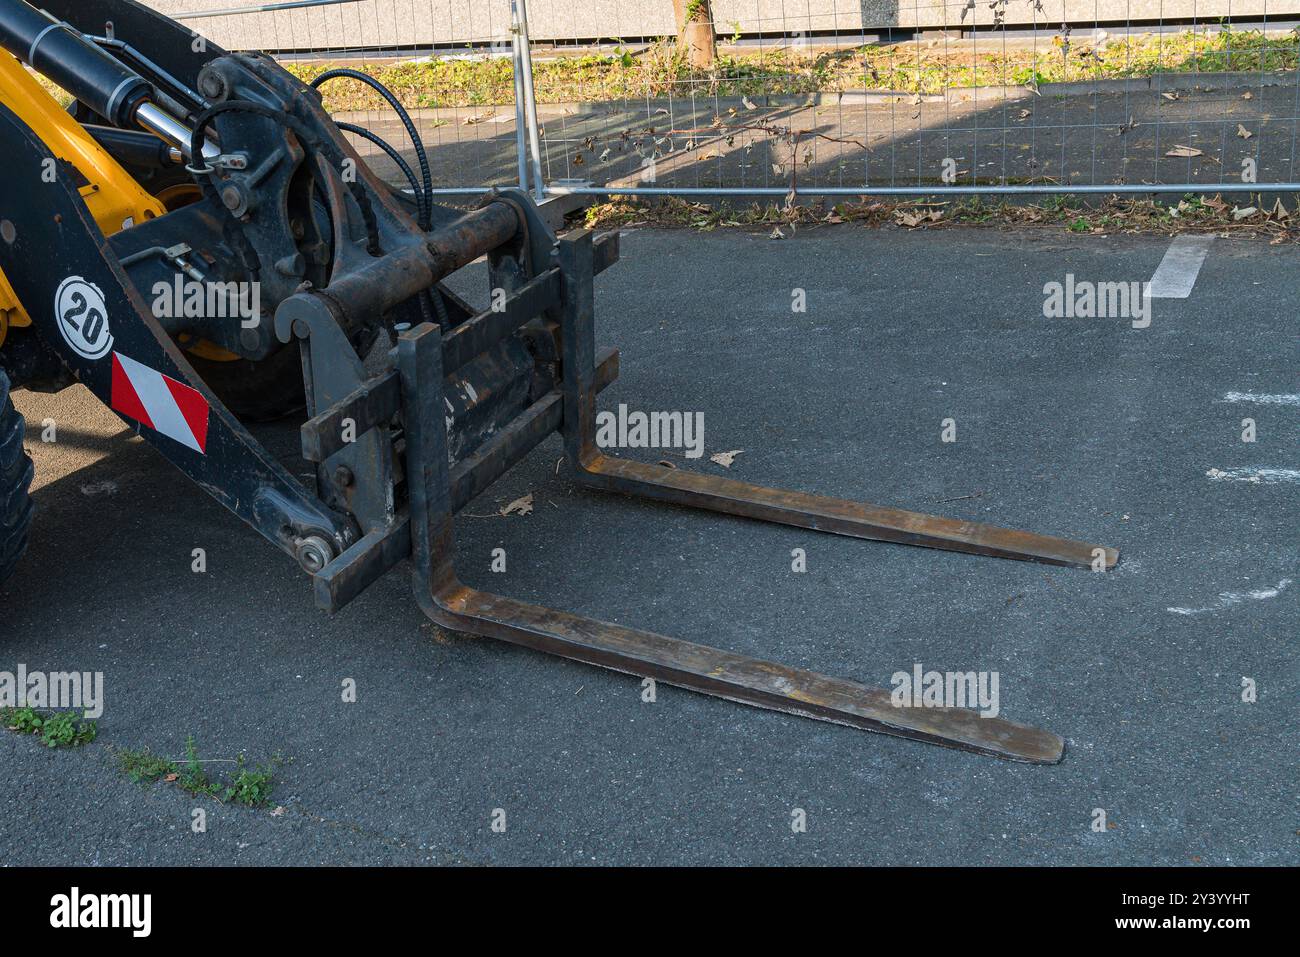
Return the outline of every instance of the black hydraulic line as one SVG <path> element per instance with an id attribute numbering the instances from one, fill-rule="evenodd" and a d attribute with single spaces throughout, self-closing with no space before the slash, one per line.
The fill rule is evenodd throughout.
<path id="1" fill-rule="evenodd" d="M 191 136 L 191 156 L 203 157 L 202 147 L 206 130 L 216 116 L 228 112 L 246 112 L 269 119 L 284 126 L 297 135 L 304 145 L 315 142 L 307 127 L 292 115 L 247 100 L 230 100 L 210 107 L 197 117 Z M 347 184 L 360 209 L 367 228 L 370 252 L 376 255 L 379 251 L 378 224 L 369 198 L 360 181 Z M 323 153 L 337 168 L 342 168 L 346 158 L 334 143 L 327 141 L 320 144 Z M 210 167 L 191 167 L 191 172 L 202 176 L 201 186 L 207 194 L 215 194 L 210 175 L 214 170 Z"/>
<path id="2" fill-rule="evenodd" d="M 418 205 L 421 199 L 422 193 L 420 184 L 410 166 L 393 146 L 377 134 L 366 128 L 349 123 L 336 121 L 337 128 L 343 131 L 363 138 L 382 149 L 399 168 L 411 186 L 413 194 Z"/>
<path id="3" fill-rule="evenodd" d="M 389 142 L 370 130 L 350 123 L 336 121 L 335 125 L 341 130 L 361 137 L 381 148 L 399 168 L 410 184 L 417 206 L 417 218 L 421 229 L 427 232 L 431 227 L 431 181 L 426 161 L 422 168 L 425 179 L 423 190 L 410 167 L 398 151 Z M 417 297 L 423 321 L 437 324 L 442 329 L 450 328 L 450 319 L 440 293 L 431 288 Z M 412 134 L 418 155 L 423 155 L 423 144 Z M 396 108 L 404 115 L 399 103 Z M 413 129 L 408 121 L 408 131 Z"/>
<path id="4" fill-rule="evenodd" d="M 421 201 L 422 191 L 413 171 L 396 149 L 384 139 L 366 128 L 344 122 L 336 122 L 336 126 L 341 130 L 359 136 L 380 147 L 399 168 L 408 180 L 417 203 L 417 213 Z M 423 293 L 419 295 L 418 299 L 422 320 L 428 322 L 434 322 L 435 318 L 430 311 L 429 300 L 434 299 L 436 295 L 431 289 L 427 294 Z M 445 307 L 438 296 L 434 304 L 438 314 L 438 324 L 445 329 L 448 325 Z"/>
<path id="5" fill-rule="evenodd" d="M 426 232 L 431 228 L 432 206 L 432 179 L 426 151 L 422 139 L 409 114 L 388 88 L 378 80 L 362 72 L 347 68 L 338 68 L 327 71 L 314 79 L 310 84 L 313 89 L 334 78 L 350 78 L 366 84 L 382 96 L 401 120 L 412 143 L 420 169 L 424 189 L 420 199 L 418 220 L 421 229 Z"/>
<path id="6" fill-rule="evenodd" d="M 122 57 L 130 61 L 156 85 L 165 88 L 170 95 L 184 105 L 191 117 L 206 108 L 210 104 L 201 95 L 132 46 L 119 39 L 87 35 L 86 38 L 100 47 L 115 51 Z"/>

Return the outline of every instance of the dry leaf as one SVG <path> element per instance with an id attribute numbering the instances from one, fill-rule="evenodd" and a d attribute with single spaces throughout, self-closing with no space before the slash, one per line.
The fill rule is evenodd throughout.
<path id="1" fill-rule="evenodd" d="M 896 222 L 909 228 L 916 227 L 926 220 L 928 216 L 924 213 L 916 213 L 906 212 L 902 210 L 895 210 L 894 214 Z"/>
<path id="2" fill-rule="evenodd" d="M 660 460 L 657 464 L 661 466 L 672 470 L 676 470 L 677 466 L 669 460 Z"/>
<path id="3" fill-rule="evenodd" d="M 774 228 L 772 232 L 769 236 L 769 239 L 783 239 L 787 238 L 786 236 L 779 226 Z"/>
<path id="4" fill-rule="evenodd" d="M 277 806 L 270 812 L 271 816 L 275 816 L 278 817 L 284 814 L 286 809 L 282 806 Z"/>
<path id="5" fill-rule="evenodd" d="M 533 511 L 533 493 L 528 494 L 507 504 L 504 508 L 500 510 L 499 514 L 503 516 L 508 516 L 512 514 L 527 515 Z"/>
<path id="6" fill-rule="evenodd" d="M 752 102 L 751 102 L 747 96 L 742 96 L 742 103 L 746 109 L 751 110 L 757 109 L 757 106 Z"/>
<path id="7" fill-rule="evenodd" d="M 164 776 L 163 780 L 168 783 L 175 782 L 178 778 L 178 773 L 171 773 Z"/>
<path id="8" fill-rule="evenodd" d="M 1275 202 L 1274 208 L 1270 211 L 1269 216 L 1281 222 L 1284 222 L 1290 219 L 1291 214 L 1282 203 L 1280 199 Z"/>
<path id="9" fill-rule="evenodd" d="M 1173 91 L 1161 93 L 1166 100 L 1174 101 L 1179 99 L 1179 94 Z"/>
<path id="10" fill-rule="evenodd" d="M 1244 139 L 1248 139 L 1254 135 L 1241 124 L 1238 124 L 1237 131 L 1237 137 Z"/>
<path id="11" fill-rule="evenodd" d="M 1248 100 L 1253 99 L 1253 94 L 1249 91 L 1245 91 L 1242 96 L 1242 99 Z"/>
<path id="12" fill-rule="evenodd" d="M 716 453 L 710 456 L 711 461 L 723 467 L 728 468 L 734 463 L 735 458 L 745 450 L 732 450 L 730 451 Z"/>
<path id="13" fill-rule="evenodd" d="M 1165 154 L 1166 157 L 1181 158 L 1189 158 L 1204 155 L 1201 150 L 1188 146 L 1177 144 Z"/>

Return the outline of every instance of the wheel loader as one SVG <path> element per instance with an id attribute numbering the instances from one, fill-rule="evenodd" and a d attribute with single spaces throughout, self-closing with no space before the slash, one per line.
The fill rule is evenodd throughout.
<path id="1" fill-rule="evenodd" d="M 595 346 L 593 279 L 619 259 L 619 235 L 553 230 L 524 190 L 495 189 L 469 210 L 434 204 L 428 152 L 393 94 L 364 73 L 333 69 L 306 86 L 262 53 L 229 52 L 134 0 L 0 0 L 0 480 L 0 579 L 13 571 L 31 534 L 41 534 L 28 493 L 33 474 L 11 390 L 57 390 L 80 382 L 164 459 L 301 567 L 323 613 L 334 613 L 399 564 L 409 569 L 419 607 L 439 624 L 763 708 L 1022 761 L 1052 764 L 1062 758 L 1063 740 L 1055 734 L 963 709 L 896 706 L 888 691 L 486 593 L 461 583 L 452 564 L 456 513 L 552 433 L 560 432 L 571 479 L 587 487 L 846 536 L 1105 571 L 1118 561 L 1115 548 L 777 489 L 622 457 L 594 442 L 597 394 L 618 374 L 618 352 Z M 391 104 L 410 135 L 413 153 L 404 153 L 369 130 L 330 119 L 318 89 L 341 75 L 370 85 Z M 314 482 L 305 485 L 253 437 L 246 423 L 295 415 Z M 477 310 L 444 284 L 447 276 L 484 257 L 493 305 Z M 349 137 L 371 141 L 392 159 L 407 181 L 395 187 L 374 174 Z"/>

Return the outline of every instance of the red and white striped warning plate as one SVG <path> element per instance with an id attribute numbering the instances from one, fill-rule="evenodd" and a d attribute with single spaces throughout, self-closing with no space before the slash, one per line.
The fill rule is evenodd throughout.
<path id="1" fill-rule="evenodd" d="M 200 453 L 205 455 L 210 408 L 202 393 L 114 350 L 112 357 L 111 406 L 115 411 L 134 419 Z"/>

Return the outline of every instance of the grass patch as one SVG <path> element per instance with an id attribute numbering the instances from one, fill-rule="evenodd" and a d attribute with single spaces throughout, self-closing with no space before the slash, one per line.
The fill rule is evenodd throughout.
<path id="1" fill-rule="evenodd" d="M 23 708 L 0 708 L 0 724 L 16 732 L 38 736 L 43 744 L 49 748 L 82 746 L 94 740 L 98 735 L 97 721 L 84 719 L 77 711 L 46 711 L 25 707 Z"/>
<path id="2" fill-rule="evenodd" d="M 250 765 L 242 753 L 231 761 L 222 760 L 218 763 L 234 763 L 234 771 L 225 775 L 211 776 L 204 765 L 218 762 L 199 758 L 194 738 L 187 736 L 185 758 L 179 761 L 154 755 L 147 747 L 135 750 L 123 749 L 117 752 L 119 768 L 135 783 L 153 783 L 159 781 L 175 784 L 192 795 L 210 797 L 222 803 L 232 803 L 252 807 L 263 807 L 269 803 L 274 787 L 274 773 L 283 760 L 278 754 L 263 764 Z"/>
<path id="3" fill-rule="evenodd" d="M 170 760 L 153 755 L 147 747 L 139 750 L 119 750 L 117 754 L 120 769 L 135 783 L 150 783 L 167 775 L 175 773 L 177 769 L 175 763 Z"/>
<path id="4" fill-rule="evenodd" d="M 664 39 L 635 52 L 620 47 L 609 53 L 536 58 L 533 65 L 538 102 L 598 102 L 673 96 L 747 96 L 862 91 L 938 94 L 946 89 L 1146 77 L 1166 73 L 1268 72 L 1295 69 L 1300 65 L 1300 33 L 1267 35 L 1262 30 L 1239 30 L 1228 26 L 1171 34 L 1139 34 L 1109 37 L 1041 36 L 1035 44 L 1004 46 L 997 36 L 942 42 L 912 41 L 809 53 L 781 46 L 755 52 L 740 50 L 722 53 L 709 71 L 693 70 L 673 39 Z M 514 103 L 511 62 L 502 58 L 363 63 L 358 67 L 390 87 L 407 108 L 506 106 Z M 327 111 L 388 109 L 376 93 L 357 81 L 341 79 L 329 82 L 322 90 Z M 306 83 L 338 64 L 288 62 L 285 68 Z"/>

